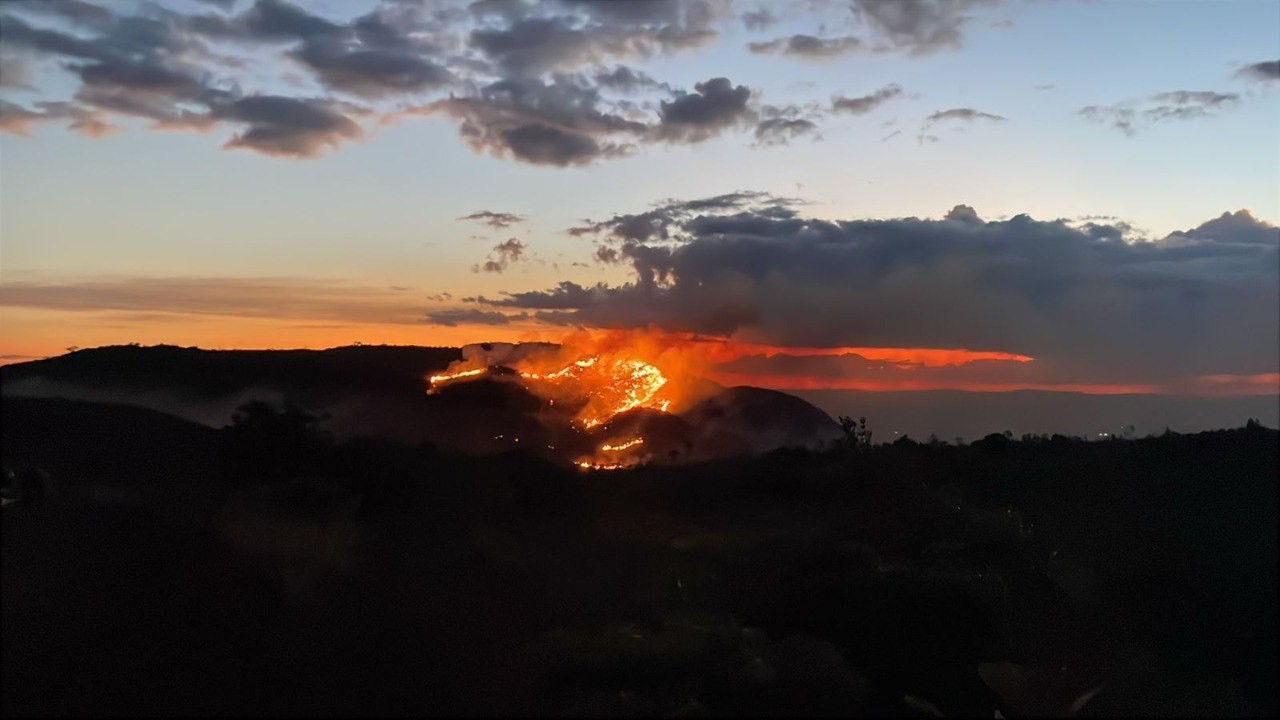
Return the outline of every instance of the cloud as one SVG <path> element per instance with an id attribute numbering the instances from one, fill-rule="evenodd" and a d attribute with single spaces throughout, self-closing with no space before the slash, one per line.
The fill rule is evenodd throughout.
<path id="1" fill-rule="evenodd" d="M 1280 237 L 1276 227 L 1257 219 L 1245 208 L 1232 213 L 1227 212 L 1192 229 L 1172 234 L 1166 239 L 1166 243 L 1181 237 L 1194 241 L 1267 246 L 1276 244 Z"/>
<path id="2" fill-rule="evenodd" d="M 460 324 L 497 325 L 506 325 L 512 322 L 529 320 L 530 315 L 525 312 L 511 314 L 494 311 L 486 311 L 474 308 L 452 309 L 430 312 L 426 313 L 426 320 L 430 323 L 443 326 L 454 327 Z"/>
<path id="3" fill-rule="evenodd" d="M 313 69 L 321 80 L 331 88 L 350 92 L 367 97 L 380 97 L 392 94 L 403 94 L 443 87 L 453 80 L 452 74 L 442 66 L 408 51 L 385 49 L 367 49 L 324 37 L 303 44 L 295 54 L 297 58 Z"/>
<path id="4" fill-rule="evenodd" d="M 659 89 L 671 92 L 671 87 L 665 83 L 661 83 L 644 73 L 624 65 L 618 65 L 611 71 L 600 71 L 594 77 L 595 82 L 601 87 L 624 93 L 628 93 L 653 89 Z"/>
<path id="5" fill-rule="evenodd" d="M 960 222 L 981 224 L 983 222 L 978 215 L 973 207 L 968 205 L 961 204 L 955 206 L 943 216 L 945 220 L 952 220 Z"/>
<path id="6" fill-rule="evenodd" d="M 642 213 L 616 215 L 607 220 L 596 222 L 588 221 L 583 225 L 570 228 L 566 231 L 574 236 L 597 235 L 614 242 L 653 242 L 672 240 L 670 231 L 684 221 L 700 214 L 714 215 L 730 211 L 747 211 L 772 217 L 787 217 L 794 214 L 792 207 L 799 204 L 799 200 L 778 197 L 766 192 L 754 191 L 738 191 L 706 198 L 687 200 L 670 199 L 659 203 L 652 209 Z"/>
<path id="7" fill-rule="evenodd" d="M 149 277 L 120 277 L 68 280 L 0 282 L 0 306 L 79 312 L 141 312 L 177 315 L 321 320 L 360 323 L 418 323 L 418 313 L 406 304 L 402 294 L 383 287 L 364 287 L 333 280 L 305 280 L 289 278 Z"/>
<path id="8" fill-rule="evenodd" d="M 270 155 L 300 158 L 313 157 L 321 153 L 327 147 L 337 147 L 344 140 L 359 138 L 362 133 L 358 125 L 333 107 L 332 103 L 318 99 L 305 99 L 267 95 L 256 95 L 240 99 L 217 111 L 217 116 L 230 121 L 247 124 L 248 128 L 232 137 L 225 145 L 229 148 L 246 148 Z"/>
<path id="9" fill-rule="evenodd" d="M 849 36 L 829 38 L 822 38 L 805 34 L 797 34 L 764 42 L 752 42 L 747 45 L 750 52 L 757 54 L 774 54 L 809 61 L 824 61 L 855 52 L 861 47 L 861 42 L 857 37 Z"/>
<path id="10" fill-rule="evenodd" d="M 963 40 L 963 27 L 970 18 L 967 12 L 978 5 L 995 3 L 988 0 L 853 0 L 852 7 L 856 17 L 879 39 L 878 50 L 903 52 L 915 56 L 922 56 L 944 49 L 960 48 Z"/>
<path id="11" fill-rule="evenodd" d="M 818 127 L 816 123 L 804 118 L 794 118 L 783 116 L 766 118 L 756 125 L 755 134 L 758 144 L 763 146 L 784 145 L 797 138 L 808 135 L 818 138 Z"/>
<path id="12" fill-rule="evenodd" d="M 477 272 L 481 271 L 499 273 L 505 271 L 510 263 L 519 261 L 528 246 L 521 241 L 514 237 L 495 245 L 490 255 L 483 264 L 473 266 L 472 271 Z"/>
<path id="13" fill-rule="evenodd" d="M 889 84 L 868 95 L 852 98 L 841 96 L 833 97 L 831 101 L 831 112 L 844 113 L 859 115 L 868 113 L 887 101 L 901 96 L 903 92 L 902 88 L 896 84 Z"/>
<path id="14" fill-rule="evenodd" d="M 817 122 L 819 115 L 815 108 L 803 108 L 792 105 L 784 107 L 765 106 L 761 111 L 763 117 L 755 128 L 756 146 L 765 146 L 786 145 L 792 140 L 805 136 L 810 136 L 817 141 L 821 139 Z"/>
<path id="15" fill-rule="evenodd" d="M 802 105 L 760 109 L 761 91 L 717 76 L 683 90 L 629 65 L 707 47 L 731 21 L 757 31 L 776 23 L 781 13 L 766 4 L 739 10 L 724 0 L 648 0 L 644 2 L 494 2 L 479 0 L 464 7 L 388 0 L 355 17 L 285 0 L 205 0 L 204 6 L 100 5 L 79 0 L 42 2 L 6 2 L 0 10 L 6 52 L 0 68 L 0 88 L 29 91 L 30 67 L 61 69 L 70 80 L 40 89 L 65 94 L 38 98 L 52 110 L 6 98 L 0 129 L 27 134 L 36 123 L 64 119 L 74 131 L 99 138 L 141 119 L 152 130 L 226 131 L 232 136 L 223 146 L 279 157 L 312 158 L 366 134 L 362 118 L 377 117 L 386 122 L 417 116 L 441 117 L 457 124 L 459 139 L 475 151 L 506 160 L 550 167 L 572 167 L 631 156 L 648 145 L 701 143 L 735 129 L 748 130 L 754 146 L 786 143 L 801 136 L 818 137 L 820 113 Z M 755 52 L 820 61 L 864 49 L 921 55 L 959 43 L 961 29 L 980 0 L 855 0 L 853 18 L 845 5 L 814 3 L 815 28 L 750 45 Z M 860 112 L 858 102 L 888 99 L 877 95 L 841 99 L 840 112 Z"/>
<path id="16" fill-rule="evenodd" d="M 458 98 L 437 101 L 423 109 L 428 113 L 442 113 L 460 122 L 459 133 L 463 140 L 476 151 L 536 164 L 557 166 L 582 165 L 601 158 L 621 156 L 634 151 L 634 141 L 646 132 L 648 126 L 605 110 L 598 89 L 580 83 L 570 76 L 558 75 L 550 82 L 534 79 L 509 80 L 493 83 L 483 89 L 478 97 Z"/>
<path id="17" fill-rule="evenodd" d="M 737 336 L 785 346 L 943 347 L 1012 352 L 1034 356 L 1037 382 L 1092 383 L 1153 383 L 1206 374 L 1274 373 L 1280 361 L 1280 230 L 1245 213 L 1228 214 L 1193 229 L 1154 240 L 1130 241 L 1131 228 L 1102 224 L 1074 227 L 1064 220 L 1039 221 L 1022 214 L 1004 221 L 983 221 L 970 206 L 954 207 L 944 219 L 824 220 L 805 217 L 765 196 L 740 193 L 701 201 L 669 201 L 647 211 L 575 229 L 605 239 L 632 268 L 632 280 L 621 284 L 586 286 L 566 281 L 546 291 L 526 291 L 475 300 L 496 307 L 550 313 L 543 321 L 599 327 L 643 327 Z"/>
<path id="18" fill-rule="evenodd" d="M 35 103 L 35 110 L 31 109 L 0 99 L 0 130 L 23 136 L 29 136 L 30 126 L 35 123 L 58 120 L 69 120 L 68 128 L 87 137 L 103 137 L 119 130 L 118 126 L 111 124 L 104 119 L 101 113 L 68 103 L 43 101 Z"/>
<path id="19" fill-rule="evenodd" d="M 1078 114 L 1090 121 L 1109 125 L 1132 137 L 1143 124 L 1175 120 L 1187 120 L 1211 116 L 1238 103 L 1240 96 L 1235 93 L 1220 93 L 1212 91 L 1189 91 L 1181 90 L 1155 94 L 1141 100 L 1133 100 L 1108 106 L 1091 105 L 1079 109 Z"/>
<path id="20" fill-rule="evenodd" d="M 0 131 L 5 131 L 20 135 L 29 135 L 30 126 L 34 123 L 47 119 L 46 115 L 7 101 L 0 99 Z"/>
<path id="21" fill-rule="evenodd" d="M 670 101 L 662 101 L 659 112 L 659 120 L 656 130 L 657 137 L 670 142 L 694 143 L 703 141 L 752 118 L 754 114 L 749 105 L 752 95 L 751 90 L 743 85 L 734 86 L 728 78 L 718 77 L 694 84 L 695 93 L 681 93 Z"/>
<path id="22" fill-rule="evenodd" d="M 479 10 L 486 20 L 486 25 L 470 32 L 470 44 L 513 77 L 545 72 L 572 70 L 613 58 L 645 59 L 660 53 L 670 53 L 701 47 L 716 37 L 714 23 L 724 14 L 723 4 L 694 0 L 682 2 L 658 0 L 653 2 L 631 3 L 570 2 L 529 5 L 510 3 L 508 7 L 489 6 Z"/>
<path id="23" fill-rule="evenodd" d="M 1237 71 L 1236 76 L 1247 79 L 1269 82 L 1273 82 L 1280 81 L 1280 60 L 1264 61 L 1248 65 L 1241 68 Z"/>
<path id="24" fill-rule="evenodd" d="M 505 228 L 525 220 L 525 216 L 506 212 L 495 212 L 486 210 L 482 210 L 457 218 L 457 220 L 476 220 L 495 228 Z"/>
<path id="25" fill-rule="evenodd" d="M 1004 121 L 1006 118 L 1002 116 L 976 110 L 972 108 L 955 108 L 942 111 L 937 111 L 926 117 L 926 122 L 935 122 L 945 120 L 973 121 L 981 119 L 996 121 Z"/>
<path id="26" fill-rule="evenodd" d="M 932 143 L 939 141 L 939 137 L 929 132 L 938 122 L 947 121 L 974 122 L 980 120 L 995 122 L 1004 122 L 1006 117 L 977 110 L 972 108 L 953 108 L 948 110 L 937 111 L 926 117 L 917 135 L 917 143 L 922 145 L 925 141 Z"/>

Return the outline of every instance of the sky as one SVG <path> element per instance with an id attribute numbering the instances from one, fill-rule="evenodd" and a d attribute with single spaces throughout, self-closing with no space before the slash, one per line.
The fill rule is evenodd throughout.
<path id="1" fill-rule="evenodd" d="M 680 340 L 729 341 L 737 350 L 715 356 L 720 379 L 787 389 L 1056 389 L 1100 393 L 1276 394 L 1280 384 L 1280 2 L 877 0 L 769 2 L 481 2 L 214 0 L 109 3 L 3 0 L 0 12 L 0 362 L 16 362 L 85 347 L 132 342 L 222 348 L 318 348 L 352 344 L 457 345 L 482 341 L 552 341 L 581 328 L 633 329 Z"/>

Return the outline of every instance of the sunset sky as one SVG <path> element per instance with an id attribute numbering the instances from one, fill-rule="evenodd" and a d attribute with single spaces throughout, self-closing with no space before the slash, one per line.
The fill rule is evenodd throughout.
<path id="1" fill-rule="evenodd" d="M 359 343 L 450 345 L 493 340 L 555 340 L 577 328 L 643 328 L 689 339 L 732 339 L 735 350 L 716 356 L 723 379 L 782 388 L 959 389 L 1268 394 L 1280 388 L 1280 2 L 805 0 L 794 2 L 480 2 L 217 0 L 3 2 L 0 15 L 0 363 L 44 357 L 74 346 L 163 343 L 214 348 L 318 348 Z"/>

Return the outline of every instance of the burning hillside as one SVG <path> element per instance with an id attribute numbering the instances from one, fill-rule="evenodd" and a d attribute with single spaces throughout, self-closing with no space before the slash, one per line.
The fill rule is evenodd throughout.
<path id="1" fill-rule="evenodd" d="M 428 377 L 428 394 L 440 394 L 459 384 L 480 381 L 514 385 L 543 401 L 539 419 L 557 438 L 545 447 L 587 469 L 614 469 L 649 460 L 676 461 L 713 454 L 732 435 L 735 451 L 765 450 L 778 446 L 778 437 L 799 444 L 828 439 L 835 424 L 818 410 L 828 424 L 812 437 L 798 437 L 795 432 L 778 432 L 771 426 L 788 423 L 789 412 L 763 422 L 772 428 L 755 442 L 751 432 L 744 432 L 733 408 L 726 412 L 708 412 L 706 402 L 724 389 L 704 379 L 713 363 L 727 355 L 720 342 L 655 331 L 581 331 L 566 338 L 560 345 L 487 343 L 463 347 L 463 358 L 441 373 Z M 683 413 L 693 413 L 698 422 L 692 426 Z M 730 422 L 737 423 L 730 433 L 719 426 Z M 816 428 L 809 417 L 802 425 L 811 430 Z"/>
<path id="2" fill-rule="evenodd" d="M 678 386 L 654 363 L 642 358 L 652 356 L 641 349 L 601 342 L 601 338 L 583 335 L 561 346 L 490 344 L 463 347 L 464 358 L 446 372 L 428 377 L 430 394 L 454 384 L 484 378 L 501 381 L 514 381 L 547 403 L 546 410 L 552 421 L 570 421 L 573 430 L 593 440 L 591 448 L 587 448 L 574 459 L 581 467 L 600 468 L 623 467 L 643 459 L 645 438 L 639 436 L 617 439 L 611 437 L 609 421 L 623 413 L 643 409 L 666 413 L 671 409 L 674 391 Z"/>

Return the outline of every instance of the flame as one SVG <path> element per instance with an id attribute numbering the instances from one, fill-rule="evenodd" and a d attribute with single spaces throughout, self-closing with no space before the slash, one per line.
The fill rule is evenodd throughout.
<path id="1" fill-rule="evenodd" d="M 486 368 L 479 368 L 455 372 L 429 376 L 428 380 L 431 387 L 429 391 L 434 390 L 443 385 L 455 380 L 480 376 L 486 372 Z"/>
<path id="2" fill-rule="evenodd" d="M 609 444 L 602 444 L 599 450 L 611 452 L 621 451 L 644 443 L 644 438 L 636 438 L 617 445 Z"/>
<path id="3" fill-rule="evenodd" d="M 669 378 L 657 365 L 634 356 L 626 348 L 610 348 L 565 362 L 563 355 L 581 352 L 579 344 L 550 353 L 550 358 L 537 355 L 510 360 L 517 374 L 531 391 L 548 400 L 549 404 L 580 408 L 574 417 L 585 430 L 601 425 L 616 415 L 637 408 L 646 408 L 667 412 L 672 407 L 672 398 L 659 395 L 669 385 Z M 464 360 L 460 369 L 452 367 L 446 372 L 428 376 L 430 394 L 453 382 L 478 378 L 490 372 L 491 361 L 504 358 L 484 356 L 482 368 L 466 366 L 478 360 Z"/>

